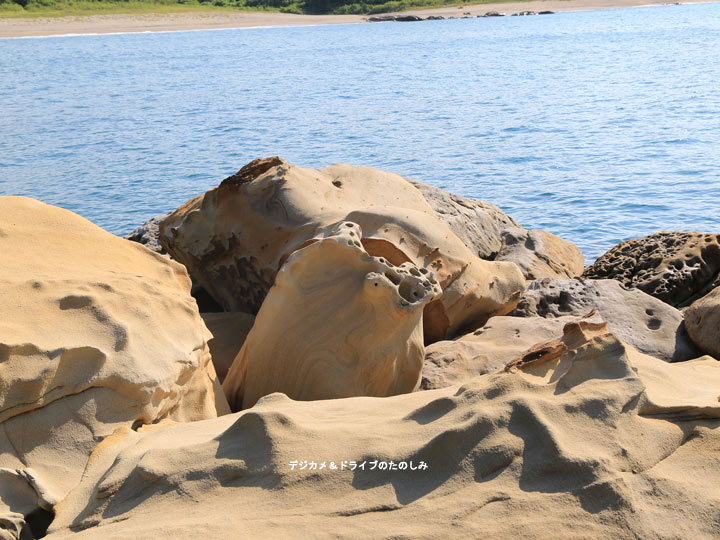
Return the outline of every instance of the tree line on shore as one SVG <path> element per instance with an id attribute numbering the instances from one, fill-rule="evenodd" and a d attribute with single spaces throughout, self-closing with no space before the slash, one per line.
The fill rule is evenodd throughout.
<path id="1" fill-rule="evenodd" d="M 11 14 L 74 14 L 99 12 L 168 11 L 181 11 L 199 8 L 257 10 L 277 11 L 287 13 L 310 14 L 373 14 L 400 11 L 412 8 L 451 5 L 464 3 L 450 0 L 276 0 L 0 0 L 0 13 Z"/>

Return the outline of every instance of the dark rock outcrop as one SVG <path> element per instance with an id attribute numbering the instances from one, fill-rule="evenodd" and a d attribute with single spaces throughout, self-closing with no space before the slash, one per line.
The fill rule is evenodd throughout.
<path id="1" fill-rule="evenodd" d="M 705 234 L 694 232 L 660 232 L 649 236 L 620 243 L 602 256 L 596 262 L 585 269 L 583 276 L 594 279 L 614 279 L 631 288 L 637 288 L 675 307 L 686 307 L 720 285 L 720 234 Z"/>

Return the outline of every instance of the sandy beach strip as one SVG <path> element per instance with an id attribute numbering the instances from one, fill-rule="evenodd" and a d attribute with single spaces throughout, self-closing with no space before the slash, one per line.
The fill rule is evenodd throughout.
<path id="1" fill-rule="evenodd" d="M 303 15 L 256 12 L 219 12 L 215 11 L 160 14 L 121 14 L 42 18 L 20 18 L 0 19 L 0 38 L 93 34 L 175 31 L 299 25 L 314 25 L 359 23 L 367 21 L 368 16 L 352 15 Z M 517 2 L 470 5 L 406 11 L 402 15 L 437 16 L 448 17 L 476 16 L 495 11 L 509 15 L 523 11 L 557 11 L 607 9 L 645 6 L 653 3 L 647 0 L 536 0 L 528 2 Z M 706 3 L 702 0 L 691 1 L 682 3 Z M 668 4 L 673 2 L 663 2 L 656 5 Z"/>

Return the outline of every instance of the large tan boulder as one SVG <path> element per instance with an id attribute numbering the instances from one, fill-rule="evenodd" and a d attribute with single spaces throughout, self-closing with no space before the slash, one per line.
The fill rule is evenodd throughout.
<path id="1" fill-rule="evenodd" d="M 720 285 L 720 235 L 691 232 L 660 232 L 649 236 L 620 243 L 602 256 L 593 264 L 587 267 L 583 276 L 594 279 L 614 279 L 631 288 L 637 288 L 675 307 L 685 307 Z"/>
<path id="2" fill-rule="evenodd" d="M 708 358 L 672 365 L 638 353 L 602 328 L 573 325 L 553 346 L 546 344 L 531 355 L 521 355 L 510 370 L 482 376 L 449 388 L 385 398 L 366 397 L 297 403 L 277 393 L 264 398 L 251 410 L 193 424 L 147 426 L 137 432 L 121 429 L 96 450 L 81 485 L 60 506 L 47 540 L 190 538 L 200 535 L 207 538 L 368 539 L 384 537 L 421 539 L 474 538 L 546 540 L 551 538 L 604 539 L 718 538 L 719 529 L 720 435 L 720 364 Z"/>
<path id="3" fill-rule="evenodd" d="M 502 232 L 507 229 L 521 228 L 521 225 L 495 205 L 476 199 L 461 196 L 433 186 L 411 179 L 406 180 L 420 191 L 427 202 L 440 220 L 447 225 L 469 249 L 479 257 L 486 260 L 494 260 L 503 246 Z"/>
<path id="4" fill-rule="evenodd" d="M 687 331 L 694 343 L 705 352 L 720 360 L 720 286 L 708 294 L 695 302 L 685 310 L 684 314 Z"/>
<path id="5" fill-rule="evenodd" d="M 503 369 L 512 360 L 535 344 L 561 338 L 565 327 L 568 323 L 586 320 L 593 322 L 603 322 L 598 313 L 591 313 L 589 317 L 573 315 L 554 318 L 497 316 L 492 318 L 481 328 L 473 332 L 455 339 L 436 342 L 426 347 L 421 386 L 424 390 L 443 388 L 468 381 L 474 377 Z"/>
<path id="6" fill-rule="evenodd" d="M 0 197 L 0 446 L 0 522 L 14 522 L 15 535 L 24 538 L 30 525 L 23 518 L 50 510 L 78 483 L 96 444 L 120 426 L 135 427 L 168 418 L 180 421 L 207 419 L 230 411 L 215 376 L 207 344 L 210 337 L 189 294 L 190 281 L 183 266 L 105 231 L 73 213 L 22 197 Z"/>
<path id="7" fill-rule="evenodd" d="M 517 306 L 510 315 L 520 317 L 535 317 L 554 318 L 568 316 L 581 316 L 595 309 L 608 326 L 610 330 L 622 340 L 644 353 L 669 362 L 683 361 L 699 357 L 703 354 L 693 343 L 686 332 L 682 313 L 673 307 L 637 289 L 630 289 L 615 280 L 597 280 L 583 279 L 561 280 L 544 278 L 531 282 Z"/>
<path id="8" fill-rule="evenodd" d="M 539 229 L 527 230 L 520 228 L 509 228 L 502 232 L 502 245 L 495 260 L 512 262 L 518 265 L 527 279 L 531 280 L 541 278 L 567 279 L 582 275 L 584 268 L 584 256 L 580 249 L 574 244 L 548 232 Z"/>
<path id="9" fill-rule="evenodd" d="M 341 222 L 326 236 L 292 253 L 280 271 L 243 346 L 228 373 L 222 386 L 234 410 L 251 407 L 261 397 L 274 392 L 282 392 L 294 399 L 311 400 L 358 396 L 389 396 L 413 391 L 419 386 L 424 354 L 422 321 L 423 307 L 440 295 L 440 288 L 428 271 L 408 263 L 396 268 L 383 259 L 369 256 L 361 244 L 362 233 L 358 225 L 350 222 Z"/>
<path id="10" fill-rule="evenodd" d="M 433 271 L 443 290 L 442 297 L 427 307 L 424 319 L 426 339 L 432 342 L 480 327 L 492 315 L 503 314 L 512 309 L 524 288 L 523 276 L 514 263 L 482 261 L 438 218 L 418 190 L 400 176 L 370 168 L 336 165 L 320 170 L 297 167 L 276 157 L 254 161 L 204 195 L 191 200 L 170 215 L 160 228 L 161 242 L 172 256 L 187 266 L 190 272 L 227 311 L 257 312 L 283 263 L 293 252 L 339 221 L 358 223 L 364 232 L 363 245 L 369 254 L 384 258 L 396 266 L 408 262 Z"/>

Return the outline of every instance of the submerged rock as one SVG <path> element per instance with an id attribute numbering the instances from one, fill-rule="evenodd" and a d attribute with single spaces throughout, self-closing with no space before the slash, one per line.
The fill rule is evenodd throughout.
<path id="1" fill-rule="evenodd" d="M 695 302 L 684 311 L 685 323 L 689 334 L 694 343 L 704 351 L 709 354 L 720 360 L 720 286 L 708 294 Z"/>
<path id="2" fill-rule="evenodd" d="M 595 279 L 616 279 L 628 287 L 637 288 L 675 307 L 685 307 L 720 285 L 720 235 L 691 232 L 661 232 L 649 236 L 620 243 L 602 256 L 593 264 L 586 268 L 583 276 Z"/>
<path id="3" fill-rule="evenodd" d="M 615 280 L 586 280 L 582 279 L 564 280 L 538 279 L 531 283 L 516 308 L 510 315 L 521 317 L 535 317 L 556 318 L 570 315 L 581 316 L 595 309 L 603 320 L 607 322 L 610 330 L 622 340 L 644 353 L 669 362 L 688 360 L 702 355 L 689 338 L 683 324 L 683 316 L 680 311 L 636 289 L 628 289 Z"/>
<path id="4" fill-rule="evenodd" d="M 420 192 L 401 176 L 370 168 L 336 165 L 320 170 L 300 168 L 275 157 L 254 161 L 204 195 L 191 200 L 170 215 L 161 226 L 161 242 L 172 256 L 186 265 L 190 272 L 227 311 L 257 313 L 280 268 L 290 255 L 337 222 L 348 221 L 359 224 L 363 231 L 362 245 L 370 255 L 382 257 L 396 266 L 408 262 L 433 271 L 443 290 L 442 296 L 426 308 L 424 317 L 425 337 L 429 342 L 454 336 L 481 326 L 491 316 L 505 313 L 513 308 L 525 287 L 524 278 L 515 263 L 485 261 L 475 256 L 451 230 L 439 220 Z"/>
<path id="5" fill-rule="evenodd" d="M 360 398 L 296 403 L 279 394 L 269 395 L 250 410 L 194 424 L 149 426 L 137 432 L 121 429 L 97 449 L 80 485 L 67 497 L 51 527 L 48 540 L 186 538 L 202 535 L 209 538 L 336 538 L 375 539 L 379 535 L 418 539 L 456 538 L 530 539 L 565 538 L 715 538 L 719 532 L 720 493 L 711 487 L 720 484 L 720 404 L 716 398 L 720 382 L 720 363 L 707 358 L 679 364 L 667 364 L 627 347 L 600 325 L 570 324 L 561 338 L 536 349 L 534 356 L 520 355 L 508 370 L 475 378 L 463 385 L 387 398 Z"/>
<path id="6" fill-rule="evenodd" d="M 201 420 L 230 412 L 217 380 L 206 342 L 210 337 L 189 294 L 190 280 L 182 265 L 109 233 L 73 213 L 22 197 L 0 197 L 0 377 L 0 534 L 4 534 L 6 524 L 16 531 L 9 538 L 28 538 L 34 523 L 42 521 L 80 480 L 95 445 L 120 426 L 135 427 L 168 418 L 180 421 Z"/>
<path id="7" fill-rule="evenodd" d="M 389 396 L 413 391 L 419 385 L 424 353 L 421 319 L 424 306 L 440 295 L 441 289 L 429 272 L 408 263 L 395 267 L 382 258 L 370 257 L 360 243 L 362 236 L 360 228 L 352 222 L 340 222 L 327 235 L 292 253 L 281 269 L 240 352 L 228 372 L 223 387 L 233 410 L 251 407 L 259 398 L 274 392 L 282 392 L 294 399 L 312 400 L 359 396 Z"/>

